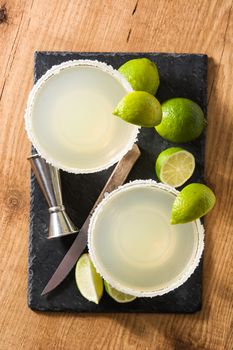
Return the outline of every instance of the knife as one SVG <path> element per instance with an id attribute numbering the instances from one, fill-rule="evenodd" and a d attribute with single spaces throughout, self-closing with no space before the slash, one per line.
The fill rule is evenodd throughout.
<path id="1" fill-rule="evenodd" d="M 47 284 L 41 294 L 41 295 L 45 295 L 53 290 L 64 280 L 71 270 L 75 264 L 85 248 L 87 244 L 88 230 L 90 220 L 94 210 L 97 206 L 103 199 L 106 192 L 110 192 L 117 188 L 119 185 L 123 184 L 135 163 L 140 155 L 140 151 L 137 145 L 135 143 L 131 150 L 118 162 L 106 184 L 94 205 L 91 211 L 79 232 L 73 243 Z"/>

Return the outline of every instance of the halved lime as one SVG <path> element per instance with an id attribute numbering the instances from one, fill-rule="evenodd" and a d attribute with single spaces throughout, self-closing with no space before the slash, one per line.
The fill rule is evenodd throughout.
<path id="1" fill-rule="evenodd" d="M 161 152 L 158 157 L 156 161 L 156 173 L 160 181 L 164 183 L 174 187 L 178 187 L 184 184 L 192 175 L 195 168 L 195 159 L 193 155 L 189 152 L 179 147 L 171 147 Z"/>
<path id="2" fill-rule="evenodd" d="M 86 299 L 95 303 L 98 304 L 102 296 L 103 292 L 103 282 L 101 277 L 97 272 L 89 256 L 90 255 L 86 253 L 81 256 L 76 265 L 75 274 L 76 283 L 78 288 L 80 292 Z"/>
<path id="3" fill-rule="evenodd" d="M 161 121 L 162 115 L 161 106 L 158 100 L 152 95 L 144 91 L 135 91 L 130 93 L 123 97 L 123 99 L 119 102 L 117 106 L 113 112 L 113 114 L 121 118 L 125 121 L 129 123 L 145 127 L 152 127 L 159 124 Z"/>
<path id="4" fill-rule="evenodd" d="M 141 58 L 137 59 L 133 59 L 128 61 L 124 64 L 118 69 L 121 74 L 128 80 L 132 87 L 136 91 L 145 91 L 154 95 L 157 91 L 159 84 L 159 75 L 157 67 L 155 63 L 150 60 L 146 58 Z"/>
<path id="5" fill-rule="evenodd" d="M 171 224 L 180 224 L 190 222 L 195 220 L 203 216 L 209 212 L 214 206 L 216 201 L 216 198 L 212 190 L 207 186 L 203 184 L 197 183 L 193 183 L 183 188 L 176 198 L 173 204 L 171 216 Z"/>
<path id="6" fill-rule="evenodd" d="M 116 302 L 121 303 L 127 303 L 132 301 L 136 299 L 136 297 L 131 295 L 126 294 L 119 291 L 114 288 L 106 281 L 104 281 L 104 284 L 106 292 L 108 293 L 110 297 L 114 299 Z"/>

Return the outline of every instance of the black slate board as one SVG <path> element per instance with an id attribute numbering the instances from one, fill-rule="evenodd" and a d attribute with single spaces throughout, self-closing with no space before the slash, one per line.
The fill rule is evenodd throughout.
<path id="1" fill-rule="evenodd" d="M 174 291 L 160 297 L 148 298 L 139 298 L 128 304 L 119 304 L 114 301 L 105 293 L 99 305 L 89 302 L 82 297 L 76 287 L 74 277 L 74 269 L 60 286 L 48 296 L 39 296 L 42 290 L 73 241 L 74 237 L 66 237 L 62 239 L 47 240 L 48 216 L 47 205 L 32 174 L 31 181 L 31 198 L 30 221 L 29 254 L 28 304 L 31 309 L 45 311 L 67 311 L 101 313 L 106 312 L 181 313 L 192 313 L 201 309 L 202 297 L 202 262 L 185 284 Z M 140 57 L 147 57 L 158 64 L 161 81 L 157 96 L 160 102 L 173 97 L 187 97 L 197 102 L 207 114 L 207 55 L 183 54 L 149 53 L 79 53 L 57 52 L 36 52 L 35 57 L 35 82 L 51 67 L 64 61 L 75 59 L 97 59 L 105 62 L 117 68 L 129 59 Z M 62 180 L 64 203 L 70 216 L 78 227 L 81 227 L 100 192 L 114 167 L 96 174 L 84 175 L 75 175 L 62 172 L 61 176 Z M 163 139 L 152 129 L 143 128 L 140 134 L 138 142 L 142 155 L 127 180 L 155 178 L 154 165 L 156 156 L 164 149 L 174 144 Z M 196 159 L 196 170 L 189 182 L 203 182 L 204 164 L 204 156 L 205 134 L 191 143 L 184 144 L 185 148 L 193 153 Z"/>

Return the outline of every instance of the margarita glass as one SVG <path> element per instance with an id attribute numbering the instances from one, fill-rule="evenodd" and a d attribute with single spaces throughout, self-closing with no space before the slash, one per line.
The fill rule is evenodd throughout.
<path id="1" fill-rule="evenodd" d="M 124 95 L 132 91 L 131 86 L 121 74 L 110 66 L 102 62 L 89 60 L 76 60 L 66 62 L 53 67 L 44 74 L 34 86 L 29 96 L 25 117 L 27 134 L 40 155 L 48 162 L 58 168 L 75 173 L 91 173 L 106 169 L 121 159 L 133 145 L 136 140 L 139 128 L 127 123 L 112 115 L 112 111 Z"/>
<path id="2" fill-rule="evenodd" d="M 171 187 L 151 180 L 137 180 L 122 186 L 112 192 L 102 201 L 93 214 L 89 227 L 88 244 L 90 256 L 97 270 L 108 283 L 120 291 L 136 296 L 150 297 L 164 294 L 175 289 L 185 282 L 193 272 L 199 263 L 202 254 L 204 243 L 204 230 L 199 220 L 190 223 L 179 225 L 170 225 L 171 208 L 178 191 Z"/>

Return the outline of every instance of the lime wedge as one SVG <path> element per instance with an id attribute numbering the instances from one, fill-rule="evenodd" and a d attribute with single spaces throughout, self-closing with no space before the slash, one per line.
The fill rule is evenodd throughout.
<path id="1" fill-rule="evenodd" d="M 164 183 L 174 187 L 178 187 L 184 184 L 192 175 L 195 168 L 195 159 L 193 155 L 189 152 L 181 148 L 177 147 L 172 147 L 167 149 L 160 153 L 156 161 L 156 173 L 160 181 Z"/>
<path id="2" fill-rule="evenodd" d="M 109 285 L 108 282 L 104 281 L 104 284 L 106 292 L 108 293 L 111 298 L 113 298 L 116 302 L 121 303 L 127 303 L 132 301 L 136 299 L 136 297 L 131 295 L 126 294 L 119 291 Z"/>
<path id="3" fill-rule="evenodd" d="M 171 216 L 171 224 L 180 224 L 190 222 L 195 220 L 205 215 L 214 207 L 216 200 L 215 196 L 213 192 L 210 188 L 203 184 L 197 183 L 193 183 L 183 188 L 176 198 L 173 204 Z"/>
<path id="4" fill-rule="evenodd" d="M 76 283 L 79 290 L 82 295 L 88 300 L 97 304 L 98 304 L 102 296 L 103 292 L 103 282 L 101 276 L 97 273 L 93 264 L 88 254 L 87 255 L 86 253 L 81 256 L 76 265 L 75 274 Z"/>
<path id="5" fill-rule="evenodd" d="M 125 121 L 129 123 L 145 127 L 152 127 L 159 124 L 161 120 L 162 116 L 161 106 L 158 100 L 152 95 L 144 91 L 135 91 L 130 93 L 123 97 L 123 99 L 119 102 L 117 106 L 113 112 L 113 114 L 121 118 Z"/>

